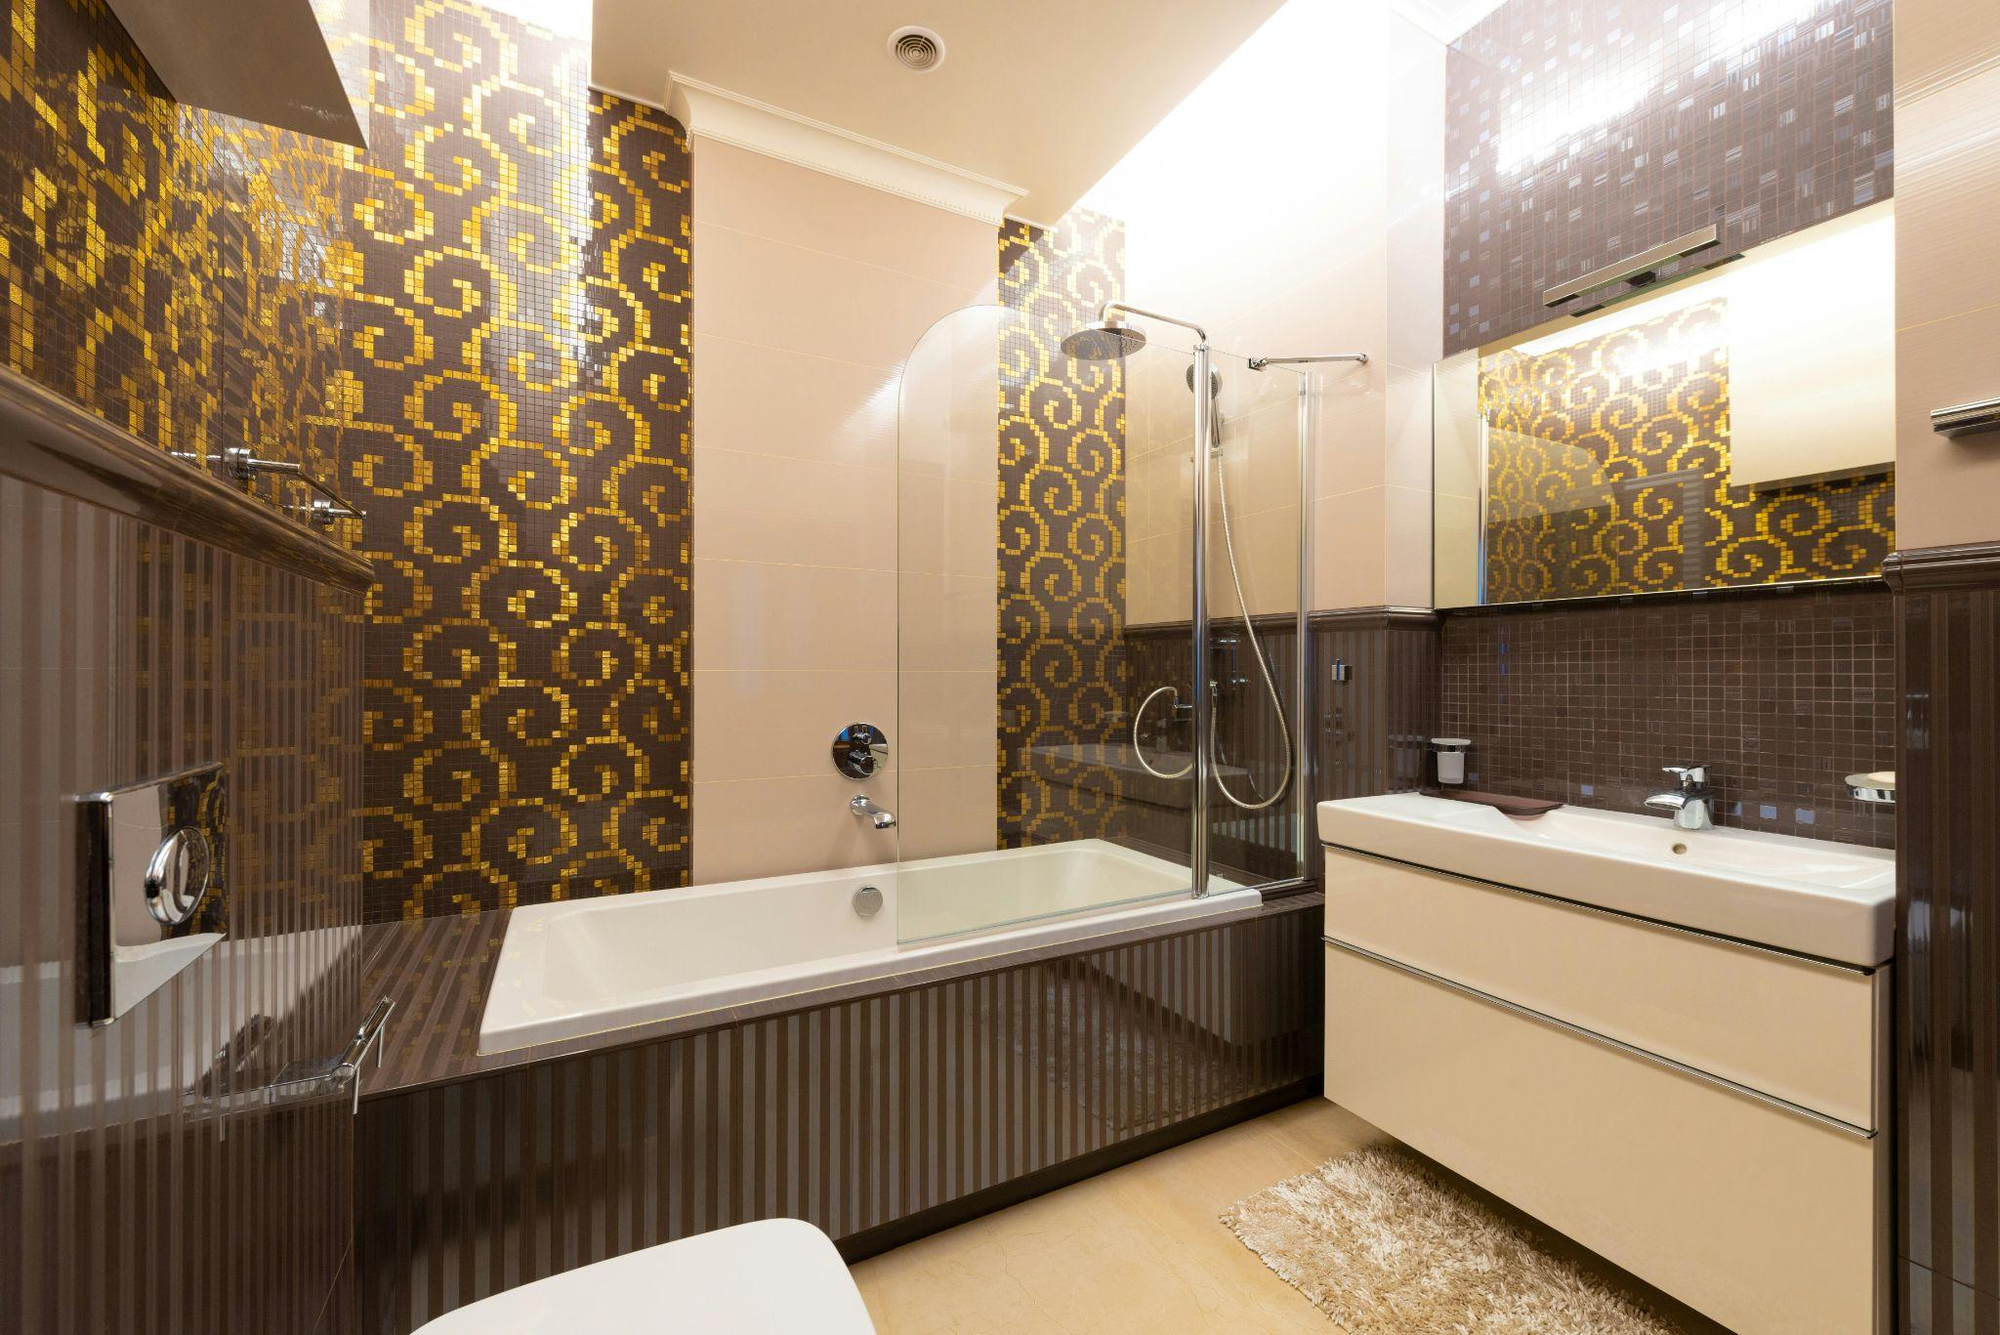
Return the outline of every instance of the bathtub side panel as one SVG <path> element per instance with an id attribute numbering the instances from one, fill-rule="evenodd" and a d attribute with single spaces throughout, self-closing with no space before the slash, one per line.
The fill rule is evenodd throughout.
<path id="1" fill-rule="evenodd" d="M 854 1251 L 899 1228 L 941 1227 L 994 1204 L 1011 1184 L 1202 1128 L 1306 1091 L 1321 1069 L 1319 896 L 1308 894 L 1222 924 L 1164 923 L 1157 934 L 1116 948 L 1073 950 L 898 991 L 892 979 L 866 994 L 679 1037 L 535 1063 L 368 1100 L 360 1113 L 357 1185 L 359 1283 L 364 1332 L 405 1332 L 452 1308 L 560 1270 L 730 1224 L 781 1216 L 808 1219 Z"/>

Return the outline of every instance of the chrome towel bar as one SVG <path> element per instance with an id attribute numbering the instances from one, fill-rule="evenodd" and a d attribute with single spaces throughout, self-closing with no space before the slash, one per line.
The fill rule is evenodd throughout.
<path id="1" fill-rule="evenodd" d="M 249 449 L 242 446 L 224 449 L 223 458 L 231 474 L 240 482 L 247 483 L 262 473 L 294 478 L 320 494 L 311 503 L 308 512 L 312 521 L 326 527 L 338 518 L 364 519 L 366 514 L 354 507 L 324 482 L 306 471 L 300 463 L 259 458 Z"/>
<path id="2" fill-rule="evenodd" d="M 1930 415 L 1934 432 L 1950 437 L 1984 432 L 2000 429 L 2000 397 L 1935 409 Z"/>

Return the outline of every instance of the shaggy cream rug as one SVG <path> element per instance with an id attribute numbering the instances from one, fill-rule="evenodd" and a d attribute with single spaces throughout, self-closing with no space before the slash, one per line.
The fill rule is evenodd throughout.
<path id="1" fill-rule="evenodd" d="M 1669 1335 L 1676 1329 L 1567 1260 L 1547 1254 L 1518 1226 L 1453 1186 L 1410 1153 L 1391 1148 L 1372 1148 L 1342 1157 L 1241 1201 L 1223 1214 L 1222 1221 L 1273 1270 L 1353 1335 L 1418 1335 L 1429 1332 L 1476 1335 Z"/>

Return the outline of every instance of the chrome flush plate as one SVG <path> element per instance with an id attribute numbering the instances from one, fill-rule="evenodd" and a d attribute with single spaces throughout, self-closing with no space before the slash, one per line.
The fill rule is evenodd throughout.
<path id="1" fill-rule="evenodd" d="M 139 783 L 76 796 L 80 966 L 77 972 L 78 1023 L 110 1024 L 227 937 L 224 893 L 226 790 L 224 766 L 211 762 Z"/>

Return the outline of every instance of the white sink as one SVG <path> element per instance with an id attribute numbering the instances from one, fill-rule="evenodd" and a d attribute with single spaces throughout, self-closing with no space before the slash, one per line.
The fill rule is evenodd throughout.
<path id="1" fill-rule="evenodd" d="M 1894 853 L 1885 850 L 1726 828 L 1687 832 L 1660 818 L 1566 806 L 1535 818 L 1510 817 L 1491 807 L 1409 793 L 1319 803 L 1319 837 L 1332 845 L 1862 967 L 1881 964 L 1893 954 Z"/>

